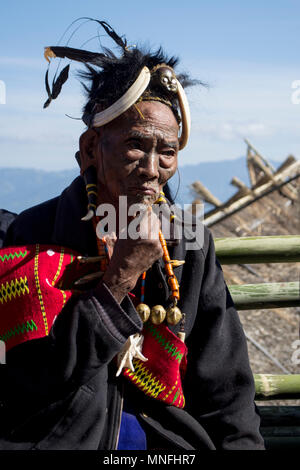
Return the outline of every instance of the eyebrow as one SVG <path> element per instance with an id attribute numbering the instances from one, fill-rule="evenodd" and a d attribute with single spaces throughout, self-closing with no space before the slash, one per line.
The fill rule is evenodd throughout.
<path id="1" fill-rule="evenodd" d="M 152 136 L 150 136 L 139 131 L 131 130 L 133 131 L 130 131 L 126 134 L 129 140 L 131 138 L 144 139 L 148 139 L 148 140 L 152 139 Z M 175 150 L 179 149 L 178 148 L 178 141 L 167 141 L 163 139 L 159 138 L 158 139 L 159 141 L 163 141 L 163 143 L 172 148 Z"/>

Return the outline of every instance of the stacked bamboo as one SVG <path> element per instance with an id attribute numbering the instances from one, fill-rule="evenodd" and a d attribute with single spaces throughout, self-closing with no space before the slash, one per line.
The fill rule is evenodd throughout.
<path id="1" fill-rule="evenodd" d="M 269 263 L 296 262 L 300 261 L 300 236 L 266 236 L 264 237 L 217 238 L 215 241 L 216 254 L 221 264 Z M 237 310 L 260 309 L 265 308 L 276 308 L 300 306 L 300 282 L 284 282 L 282 283 L 271 283 L 255 284 L 233 285 L 228 286 Z"/>
<path id="2" fill-rule="evenodd" d="M 300 406 L 258 406 L 261 417 L 261 433 L 264 438 L 266 449 L 270 450 L 275 449 L 285 450 L 292 449 L 300 449 Z M 256 396 L 256 400 L 287 399 L 300 398 L 300 375 L 282 375 L 260 374 L 255 376 Z"/>
<path id="3" fill-rule="evenodd" d="M 295 236 L 278 236 L 231 238 L 223 238 L 215 239 L 216 254 L 222 264 L 261 263 L 279 263 L 286 262 L 291 263 L 300 261 L 300 235 Z M 285 282 L 283 283 L 272 283 L 240 285 L 234 285 L 228 286 L 236 306 L 237 310 L 250 309 L 273 308 L 295 306 L 300 306 L 300 282 Z M 259 409 L 261 416 L 261 433 L 264 438 L 266 449 L 285 450 L 300 448 L 300 406 L 265 406 L 259 405 Z M 255 374 L 255 399 L 259 401 L 300 399 L 300 374 L 286 374 L 282 375 L 262 374 Z"/>
<path id="4" fill-rule="evenodd" d="M 265 444 L 267 450 L 299 450 L 300 446 L 300 406 L 260 406 L 258 407 L 261 417 L 261 433 L 264 438 Z"/>

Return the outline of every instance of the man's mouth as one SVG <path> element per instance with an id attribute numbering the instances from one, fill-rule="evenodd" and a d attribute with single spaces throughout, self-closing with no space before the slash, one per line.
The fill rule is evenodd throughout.
<path id="1" fill-rule="evenodd" d="M 151 196 L 159 194 L 158 193 L 158 191 L 151 187 L 145 186 L 140 186 L 138 187 L 133 187 L 129 188 L 129 191 L 138 194 L 152 195 Z"/>

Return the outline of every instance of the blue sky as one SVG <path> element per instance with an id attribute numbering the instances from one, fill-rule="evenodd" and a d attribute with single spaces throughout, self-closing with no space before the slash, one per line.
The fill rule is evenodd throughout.
<path id="1" fill-rule="evenodd" d="M 6 104 L 0 104 L 0 167 L 31 167 L 49 170 L 71 168 L 75 166 L 74 154 L 78 148 L 78 139 L 85 126 L 80 121 L 67 118 L 66 114 L 79 118 L 83 102 L 81 88 L 74 75 L 78 67 L 74 63 L 71 76 L 57 100 L 43 111 L 43 104 L 46 99 L 44 80 L 47 64 L 43 56 L 43 47 L 56 44 L 67 26 L 77 17 L 86 16 L 107 20 L 120 34 L 125 34 L 130 44 L 145 43 L 154 47 L 162 45 L 169 54 L 177 54 L 181 59 L 179 70 L 187 70 L 192 76 L 208 83 L 209 89 L 197 87 L 188 92 L 192 116 L 192 131 L 189 146 L 181 152 L 180 164 L 237 158 L 246 153 L 243 138 L 248 138 L 264 156 L 280 161 L 291 153 L 300 158 L 300 105 L 291 104 L 292 82 L 300 79 L 299 55 L 300 45 L 300 2 L 296 0 L 275 1 L 199 0 L 154 0 L 150 2 L 132 1 L 72 0 L 53 0 L 49 2 L 15 0 L 14 2 L 0 2 L 0 82 L 6 86 Z M 98 33 L 94 24 L 85 24 L 74 38 L 74 48 Z M 97 42 L 90 42 L 89 48 L 96 50 Z"/>

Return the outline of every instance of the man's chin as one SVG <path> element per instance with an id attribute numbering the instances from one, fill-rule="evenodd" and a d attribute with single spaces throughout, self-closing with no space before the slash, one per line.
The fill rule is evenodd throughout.
<path id="1" fill-rule="evenodd" d="M 127 198 L 128 206 L 135 204 L 142 204 L 146 206 L 151 206 L 154 204 L 158 197 L 156 194 L 151 195 L 147 195 L 138 193 L 138 194 L 128 196 Z"/>

